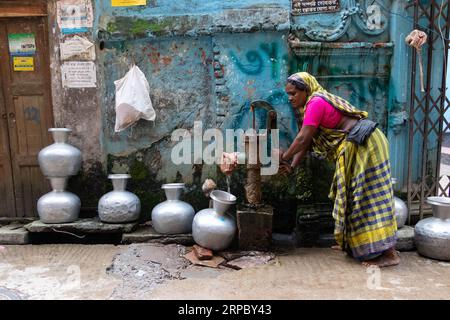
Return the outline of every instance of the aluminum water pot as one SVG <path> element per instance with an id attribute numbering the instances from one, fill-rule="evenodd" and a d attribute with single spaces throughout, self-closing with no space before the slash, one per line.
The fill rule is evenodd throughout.
<path id="1" fill-rule="evenodd" d="M 213 208 L 204 209 L 200 211 L 195 215 L 192 227 L 192 235 L 195 242 L 202 247 L 211 249 L 212 250 L 225 250 L 231 243 L 236 233 L 236 223 L 235 219 L 226 213 L 230 206 L 236 203 L 236 197 L 233 195 L 227 192 L 219 190 L 215 190 L 210 193 L 210 196 L 213 201 Z"/>
<path id="2" fill-rule="evenodd" d="M 190 233 L 192 229 L 192 223 L 195 213 L 194 208 L 186 202 L 179 200 L 186 184 L 183 183 L 170 183 L 168 184 L 163 184 L 162 188 L 165 192 L 167 200 L 159 204 L 154 207 L 151 214 L 152 224 L 154 228 L 158 233 L 165 234 L 175 234 Z"/>
<path id="3" fill-rule="evenodd" d="M 408 217 L 408 209 L 406 203 L 401 199 L 395 196 L 394 197 L 394 209 L 397 226 L 398 229 L 402 228 L 405 224 Z M 392 184 L 398 183 L 396 178 L 391 178 Z"/>
<path id="4" fill-rule="evenodd" d="M 64 177 L 59 177 L 57 178 L 49 178 L 53 190 L 40 198 L 37 203 L 37 210 L 41 221 L 49 224 L 64 223 L 68 223 L 78 220 L 81 205 L 81 202 L 78 196 L 70 192 L 65 191 L 68 178 Z"/>
<path id="5" fill-rule="evenodd" d="M 397 227 L 398 229 L 402 228 L 405 224 L 407 220 L 408 216 L 408 209 L 406 203 L 401 199 L 395 196 L 394 196 L 395 216 L 397 223 Z"/>
<path id="6" fill-rule="evenodd" d="M 49 177 L 62 177 L 76 175 L 80 169 L 81 165 L 82 157 L 81 151 L 73 146 L 67 143 L 68 134 L 73 130 L 65 128 L 50 128 L 48 132 L 52 132 L 54 143 L 44 148 L 39 152 L 38 157 L 39 165 L 44 176 Z"/>
<path id="7" fill-rule="evenodd" d="M 446 197 L 428 197 L 427 201 L 432 207 L 433 213 L 433 217 L 424 219 L 418 222 L 415 227 L 415 244 L 419 253 L 424 256 L 440 260 L 450 261 L 450 198 Z"/>
<path id="8" fill-rule="evenodd" d="M 98 210 L 100 221 L 108 223 L 123 223 L 135 221 L 139 218 L 141 207 L 140 199 L 134 194 L 126 190 L 127 180 L 132 177 L 128 174 L 111 174 L 107 177 L 112 180 L 113 190 L 107 193 L 100 198 L 98 205 Z"/>

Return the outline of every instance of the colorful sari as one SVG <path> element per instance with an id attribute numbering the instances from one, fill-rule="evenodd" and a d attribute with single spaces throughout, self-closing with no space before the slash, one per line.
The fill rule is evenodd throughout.
<path id="1" fill-rule="evenodd" d="M 333 214 L 335 221 L 335 239 L 340 246 L 354 257 L 361 260 L 365 260 L 395 246 L 397 227 L 394 210 L 393 192 L 391 178 L 388 142 L 384 134 L 377 127 L 363 144 L 359 145 L 346 140 L 348 132 L 320 127 L 313 139 L 311 147 L 313 154 L 321 158 L 325 158 L 336 163 L 336 168 L 329 196 L 334 203 Z M 331 105 L 347 115 L 363 119 L 367 118 L 368 113 L 357 109 L 345 100 L 324 90 L 313 76 L 303 71 L 290 77 L 296 76 L 308 85 L 310 94 L 306 103 L 306 109 L 310 99 L 315 96 L 321 97 L 328 101 Z"/>

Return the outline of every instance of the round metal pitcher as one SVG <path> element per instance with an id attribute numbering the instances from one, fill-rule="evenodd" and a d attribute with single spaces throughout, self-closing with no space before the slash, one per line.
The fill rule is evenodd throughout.
<path id="1" fill-rule="evenodd" d="M 78 196 L 70 192 L 65 191 L 68 178 L 63 177 L 54 178 L 49 178 L 53 191 L 50 192 L 44 195 L 38 200 L 37 207 L 38 214 L 42 222 L 50 224 L 61 223 L 68 223 L 78 220 L 81 205 L 81 202 Z"/>
<path id="2" fill-rule="evenodd" d="M 231 243 L 235 235 L 237 229 L 235 219 L 226 213 L 230 206 L 236 203 L 236 197 L 233 195 L 227 192 L 219 190 L 215 190 L 211 192 L 210 196 L 213 201 L 213 208 L 203 209 L 196 214 L 193 221 L 192 229 L 192 233 L 194 241 L 201 246 L 213 250 L 225 250 Z"/>
<path id="3" fill-rule="evenodd" d="M 132 177 L 128 174 L 111 174 L 107 177 L 112 180 L 113 187 L 113 191 L 107 193 L 100 198 L 98 205 L 98 210 L 100 221 L 108 223 L 121 223 L 136 221 L 139 217 L 141 206 L 139 198 L 134 194 L 126 190 L 127 180 Z"/>
<path id="4" fill-rule="evenodd" d="M 185 185 L 184 183 L 171 183 L 162 185 L 162 188 L 165 192 L 167 200 L 159 204 L 154 207 L 151 214 L 152 224 L 154 228 L 158 233 L 165 234 L 175 234 L 190 233 L 192 230 L 192 222 L 194 218 L 195 212 L 194 208 L 189 204 L 180 200 L 181 195 L 184 189 Z"/>
<path id="5" fill-rule="evenodd" d="M 62 177 L 76 175 L 80 169 L 81 165 L 82 157 L 81 151 L 73 146 L 67 143 L 68 134 L 73 130 L 65 128 L 50 128 L 49 130 L 52 134 L 55 142 L 53 144 L 46 147 L 41 150 L 38 155 L 38 162 L 44 176 L 51 177 Z"/>
<path id="6" fill-rule="evenodd" d="M 450 198 L 444 197 L 428 197 L 427 202 L 432 205 L 433 217 L 424 219 L 418 222 L 415 227 L 415 244 L 419 253 L 424 256 L 440 260 L 450 261 Z"/>
<path id="7" fill-rule="evenodd" d="M 395 196 L 394 197 L 394 209 L 397 226 L 398 229 L 402 228 L 405 224 L 407 220 L 408 216 L 408 209 L 406 203 L 401 199 Z M 396 184 L 397 183 L 397 179 L 395 178 L 391 178 L 392 184 Z"/>

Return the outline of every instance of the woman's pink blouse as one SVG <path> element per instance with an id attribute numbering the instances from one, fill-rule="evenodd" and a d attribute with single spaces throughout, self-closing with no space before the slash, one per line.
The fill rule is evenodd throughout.
<path id="1" fill-rule="evenodd" d="M 342 118 L 342 113 L 335 108 L 328 102 L 324 99 L 320 97 L 314 97 L 307 103 L 305 114 L 304 113 L 303 125 L 307 125 L 317 127 L 322 126 L 326 128 L 335 128 L 339 123 Z"/>

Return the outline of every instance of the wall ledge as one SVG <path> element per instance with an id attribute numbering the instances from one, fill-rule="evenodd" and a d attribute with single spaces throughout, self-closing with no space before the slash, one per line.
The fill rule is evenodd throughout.
<path id="1" fill-rule="evenodd" d="M 297 56 L 304 56 L 319 55 L 324 56 L 347 55 L 377 55 L 381 50 L 385 51 L 384 55 L 392 55 L 393 53 L 394 43 L 390 42 L 378 42 L 374 43 L 368 42 L 334 42 L 330 43 L 326 42 L 301 41 L 297 38 L 291 35 L 289 38 L 289 43 L 292 50 Z"/>

